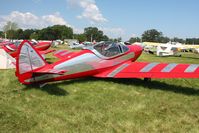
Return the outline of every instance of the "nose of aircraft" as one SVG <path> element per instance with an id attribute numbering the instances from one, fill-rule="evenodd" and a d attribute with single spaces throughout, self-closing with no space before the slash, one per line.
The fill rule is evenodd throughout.
<path id="1" fill-rule="evenodd" d="M 133 52 L 135 55 L 135 57 L 133 58 L 137 59 L 141 54 L 143 50 L 143 47 L 139 45 L 130 45 L 129 47 L 132 53 Z"/>

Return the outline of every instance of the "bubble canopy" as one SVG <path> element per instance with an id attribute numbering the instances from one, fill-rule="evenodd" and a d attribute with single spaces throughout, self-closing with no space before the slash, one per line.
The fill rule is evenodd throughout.
<path id="1" fill-rule="evenodd" d="M 119 55 L 124 53 L 128 51 L 129 49 L 128 47 L 121 43 L 111 42 L 102 42 L 98 43 L 91 48 L 93 49 L 89 49 L 97 55 L 101 57 L 107 58 L 111 58 Z"/>

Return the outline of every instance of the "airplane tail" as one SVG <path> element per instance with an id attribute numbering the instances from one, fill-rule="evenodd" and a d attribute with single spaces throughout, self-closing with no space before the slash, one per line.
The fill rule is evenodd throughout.
<path id="1" fill-rule="evenodd" d="M 17 76 L 19 81 L 23 84 L 29 84 L 29 81 L 27 79 L 34 77 L 34 75 L 33 71 L 34 71 L 47 65 L 47 63 L 44 59 L 39 53 L 32 45 L 30 42 L 25 40 L 19 45 L 18 52 L 18 57 L 16 59 L 16 76 Z"/>

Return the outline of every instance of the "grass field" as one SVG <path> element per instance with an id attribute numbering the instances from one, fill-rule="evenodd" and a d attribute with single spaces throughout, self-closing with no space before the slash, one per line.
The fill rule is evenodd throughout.
<path id="1" fill-rule="evenodd" d="M 15 70 L 0 70 L 0 132 L 4 133 L 9 132 L 86 132 L 138 132 L 142 133 L 147 132 L 151 133 L 158 132 L 174 132 L 178 133 L 185 132 L 195 133 L 199 132 L 199 79 L 154 79 L 150 82 L 145 82 L 141 79 L 107 79 L 87 78 L 71 80 L 47 84 L 44 88 L 28 87 L 20 84 L 15 76 Z M 199 64 L 199 55 L 189 53 L 185 53 L 180 57 L 157 57 L 153 55 L 143 54 L 138 61 L 163 62 L 192 63 Z M 49 59 L 53 56 L 49 56 L 48 61 L 54 61 L 54 59 Z"/>

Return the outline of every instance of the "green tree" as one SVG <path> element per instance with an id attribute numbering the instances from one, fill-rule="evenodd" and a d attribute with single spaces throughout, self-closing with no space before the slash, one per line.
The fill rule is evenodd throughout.
<path id="1" fill-rule="evenodd" d="M 57 36 L 56 35 L 56 39 L 61 39 L 62 40 L 67 39 L 71 39 L 73 36 L 73 29 L 70 27 L 68 27 L 64 25 L 55 25 L 50 28 L 55 32 Z"/>
<path id="2" fill-rule="evenodd" d="M 180 38 L 175 37 L 171 40 L 175 42 L 185 43 L 185 40 Z"/>
<path id="3" fill-rule="evenodd" d="M 12 39 L 17 39 L 17 32 L 14 30 L 8 30 L 7 32 L 6 30 L 7 38 Z"/>
<path id="4" fill-rule="evenodd" d="M 101 42 L 102 41 L 109 41 L 109 37 L 107 35 L 103 35 Z"/>
<path id="5" fill-rule="evenodd" d="M 4 38 L 4 32 L 2 31 L 0 31 L 0 38 Z"/>
<path id="6" fill-rule="evenodd" d="M 186 38 L 186 44 L 199 44 L 199 38 Z"/>
<path id="7" fill-rule="evenodd" d="M 73 29 L 64 25 L 55 25 L 50 27 L 44 28 L 38 32 L 38 38 L 42 40 L 51 40 L 62 39 L 60 40 L 67 39 L 71 39 L 73 36 Z"/>
<path id="8" fill-rule="evenodd" d="M 86 41 L 86 37 L 85 34 L 74 34 L 74 39 L 76 39 L 80 42 L 82 42 Z"/>
<path id="9" fill-rule="evenodd" d="M 60 37 L 61 40 L 68 39 L 72 39 L 73 37 L 73 29 L 69 27 L 65 27 L 62 32 L 61 35 L 61 39 Z M 59 38 L 58 37 L 58 39 L 59 39 Z"/>
<path id="10" fill-rule="evenodd" d="M 55 40 L 58 38 L 56 37 L 60 35 L 57 35 L 55 31 L 53 31 L 51 27 L 46 27 L 48 28 L 45 28 L 39 31 L 38 36 L 39 34 L 39 39 L 42 40 Z"/>
<path id="11" fill-rule="evenodd" d="M 22 29 L 17 29 L 19 30 L 16 30 L 14 35 L 16 35 L 12 38 L 19 39 L 24 39 L 24 33 Z"/>
<path id="12" fill-rule="evenodd" d="M 120 37 L 112 39 L 112 41 L 117 42 L 121 42 L 123 40 L 121 39 L 123 38 Z"/>
<path id="13" fill-rule="evenodd" d="M 129 40 L 130 43 L 140 42 L 142 40 L 138 37 L 131 37 Z"/>
<path id="14" fill-rule="evenodd" d="M 18 24 L 14 22 L 8 21 L 4 27 L 3 26 L 3 31 L 6 32 L 9 30 L 14 30 L 14 31 L 18 29 Z"/>
<path id="15" fill-rule="evenodd" d="M 31 29 L 27 29 L 23 31 L 24 37 L 23 39 L 30 39 L 31 34 L 35 32 L 36 30 Z"/>
<path id="16" fill-rule="evenodd" d="M 163 37 L 163 36 L 159 38 L 158 41 L 158 42 L 162 43 L 166 43 L 170 41 L 170 38 L 166 37 Z"/>
<path id="17" fill-rule="evenodd" d="M 155 29 L 153 29 L 145 31 L 142 35 L 142 40 L 144 41 L 155 42 L 159 42 L 160 41 L 162 36 L 162 32 L 160 32 Z"/>
<path id="18" fill-rule="evenodd" d="M 4 25 L 3 30 L 7 35 L 7 38 L 14 39 L 15 38 L 16 40 L 16 33 L 15 32 L 18 28 L 18 27 L 17 23 L 9 21 L 5 24 L 7 25 Z"/>
<path id="19" fill-rule="evenodd" d="M 95 40 L 96 41 L 98 42 L 103 40 L 104 39 L 108 39 L 106 37 L 108 36 L 104 36 L 103 31 L 97 29 L 99 28 L 95 27 L 88 27 L 84 29 L 84 33 L 87 39 L 87 41 L 91 41 L 91 42 Z"/>
<path id="20" fill-rule="evenodd" d="M 34 32 L 30 35 L 30 39 L 33 39 L 38 40 L 39 38 L 39 33 L 38 32 Z"/>

